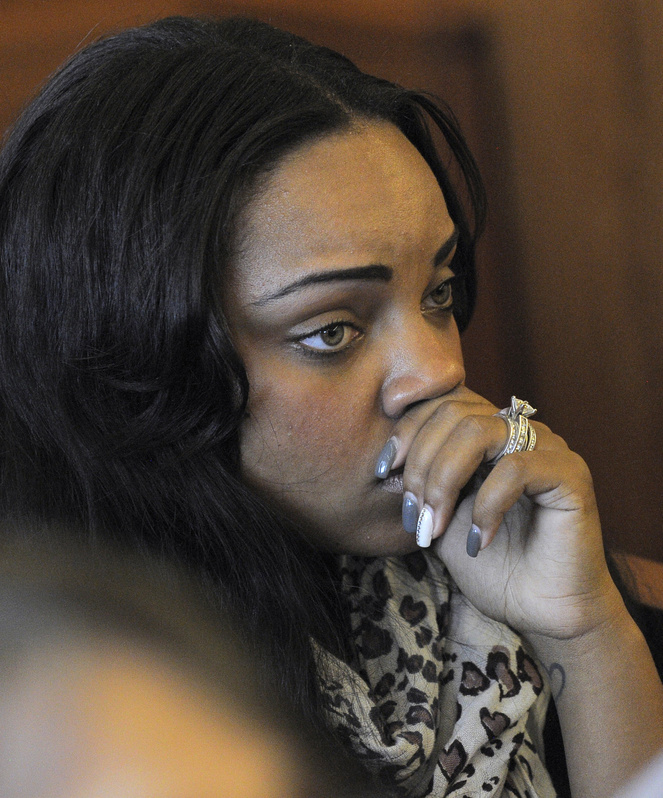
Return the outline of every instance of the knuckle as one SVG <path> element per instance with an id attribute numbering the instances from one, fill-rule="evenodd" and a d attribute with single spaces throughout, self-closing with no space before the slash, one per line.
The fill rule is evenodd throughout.
<path id="1" fill-rule="evenodd" d="M 419 424 L 415 416 L 412 411 L 407 411 L 399 420 L 396 425 L 394 432 L 398 432 L 398 437 L 408 437 L 418 430 Z"/>
<path id="2" fill-rule="evenodd" d="M 537 448 L 544 449 L 557 449 L 563 451 L 569 451 L 568 445 L 562 437 L 554 432 L 546 425 L 537 421 L 531 421 L 532 426 L 534 426 L 537 434 Z"/>
<path id="3" fill-rule="evenodd" d="M 481 417 L 473 415 L 467 415 L 460 419 L 457 426 L 459 434 L 461 434 L 465 437 L 473 439 L 477 439 L 484 436 L 484 424 Z"/>
<path id="4" fill-rule="evenodd" d="M 435 410 L 433 418 L 436 423 L 444 425 L 456 435 L 473 440 L 480 438 L 484 433 L 484 416 L 472 412 L 474 408 L 463 402 L 454 400 L 446 402 Z"/>
<path id="5" fill-rule="evenodd" d="M 578 483 L 589 493 L 593 494 L 594 489 L 592 476 L 589 467 L 583 458 L 577 453 L 570 451 L 569 456 L 574 475 Z"/>
<path id="6" fill-rule="evenodd" d="M 559 435 L 549 430 L 547 430 L 555 447 L 561 450 L 565 451 L 569 451 L 568 445 L 564 439 Z"/>
<path id="7" fill-rule="evenodd" d="M 474 516 L 478 519 L 489 519 L 493 513 L 493 509 L 486 496 L 484 496 L 480 493 L 476 496 L 473 510 Z"/>
<path id="8" fill-rule="evenodd" d="M 428 479 L 424 487 L 424 500 L 428 503 L 434 506 L 446 502 L 450 496 L 455 496 L 458 491 L 458 487 L 450 476 L 442 473 L 435 476 L 434 478 Z"/>
<path id="9" fill-rule="evenodd" d="M 504 479 L 511 481 L 522 481 L 526 464 L 526 456 L 524 453 L 516 452 L 511 454 L 506 455 L 499 460 L 494 469 L 497 475 Z"/>
<path id="10" fill-rule="evenodd" d="M 435 411 L 434 416 L 436 420 L 444 421 L 446 423 L 457 423 L 461 418 L 467 414 L 467 403 L 453 399 L 447 399 L 438 406 Z"/>
<path id="11" fill-rule="evenodd" d="M 404 490 L 409 491 L 416 495 L 421 495 L 423 491 L 426 479 L 426 472 L 424 468 L 407 462 L 406 463 L 403 473 L 403 482 Z"/>

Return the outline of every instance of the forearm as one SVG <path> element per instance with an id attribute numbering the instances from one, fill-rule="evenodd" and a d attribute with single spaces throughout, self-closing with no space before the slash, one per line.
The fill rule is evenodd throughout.
<path id="1" fill-rule="evenodd" d="M 610 795 L 663 748 L 663 689 L 646 642 L 620 601 L 609 622 L 577 639 L 563 641 L 534 636 L 530 638 L 538 656 L 551 674 L 555 698 L 563 736 L 573 798 L 603 798 Z"/>

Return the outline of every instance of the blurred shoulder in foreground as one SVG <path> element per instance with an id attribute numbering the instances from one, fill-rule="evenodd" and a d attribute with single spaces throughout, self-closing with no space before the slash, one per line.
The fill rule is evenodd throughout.
<path id="1" fill-rule="evenodd" d="M 74 542 L 70 533 L 15 523 L 4 526 L 0 540 L 0 741 L 0 793 L 6 798 L 79 798 L 102 795 L 106 798 L 284 798 L 288 796 L 368 798 L 373 794 L 340 752 L 316 744 L 301 721 L 265 685 L 234 631 L 195 585 L 164 562 Z"/>

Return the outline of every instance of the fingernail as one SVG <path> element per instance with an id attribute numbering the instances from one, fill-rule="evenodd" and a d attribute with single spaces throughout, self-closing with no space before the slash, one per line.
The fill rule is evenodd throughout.
<path id="1" fill-rule="evenodd" d="M 426 548 L 430 546 L 432 540 L 433 524 L 433 517 L 432 512 L 428 507 L 424 507 L 419 516 L 416 529 L 416 541 L 418 545 L 423 548 Z"/>
<path id="2" fill-rule="evenodd" d="M 395 438 L 390 438 L 385 445 L 380 454 L 376 465 L 375 474 L 376 477 L 382 479 L 386 478 L 396 457 L 398 447 Z"/>
<path id="3" fill-rule="evenodd" d="M 405 531 L 411 534 L 415 532 L 417 528 L 418 518 L 419 513 L 417 501 L 413 495 L 406 492 L 403 497 L 402 512 L 402 523 Z"/>
<path id="4" fill-rule="evenodd" d="M 469 556 L 473 558 L 476 558 L 480 549 L 482 540 L 482 534 L 480 529 L 474 524 L 472 524 L 467 537 L 466 547 L 466 551 Z"/>

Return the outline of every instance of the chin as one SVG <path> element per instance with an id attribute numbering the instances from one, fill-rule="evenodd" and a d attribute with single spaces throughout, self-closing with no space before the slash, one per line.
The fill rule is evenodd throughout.
<path id="1" fill-rule="evenodd" d="M 401 555 L 410 553 L 419 549 L 414 534 L 406 533 L 400 526 L 396 529 L 382 528 L 371 531 L 358 532 L 351 540 L 347 538 L 334 548 L 337 553 L 376 557 Z"/>
<path id="2" fill-rule="evenodd" d="M 401 524 L 401 494 L 390 494 L 386 492 L 380 494 L 380 501 L 367 505 L 360 517 L 337 514 L 313 519 L 311 511 L 303 512 L 301 508 L 283 507 L 288 516 L 293 519 L 315 547 L 332 553 L 374 557 L 401 555 L 418 550 L 415 534 L 406 533 Z"/>

